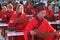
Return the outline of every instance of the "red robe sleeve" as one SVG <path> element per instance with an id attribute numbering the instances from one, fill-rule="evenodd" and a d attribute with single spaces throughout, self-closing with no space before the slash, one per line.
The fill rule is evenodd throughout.
<path id="1" fill-rule="evenodd" d="M 6 20 L 6 18 L 5 17 L 8 12 L 6 10 L 4 13 L 3 11 L 2 20 Z"/>
<path id="2" fill-rule="evenodd" d="M 45 25 L 45 29 L 46 29 L 48 33 L 52 33 L 55 32 L 55 29 L 50 25 L 48 21 L 44 21 L 46 22 Z M 56 38 L 53 36 L 50 37 L 45 39 L 46 40 L 54 40 Z"/>
<path id="3" fill-rule="evenodd" d="M 38 30 L 43 31 L 41 32 L 52 33 L 54 32 L 54 29 L 49 23 L 46 19 L 43 19 L 43 21 L 41 25 L 39 26 Z M 54 36 L 50 36 L 52 37 L 45 38 L 44 40 L 54 40 Z M 39 40 L 40 40 L 40 39 L 39 38 Z"/>
<path id="4" fill-rule="evenodd" d="M 42 23 L 39 27 L 38 30 L 42 31 L 43 32 L 51 33 L 54 32 L 54 28 L 48 23 L 49 22 L 44 19 Z M 25 40 L 28 40 L 28 36 L 27 33 L 33 29 L 37 24 L 37 22 L 34 18 L 34 20 L 30 21 L 27 26 L 24 32 L 24 36 Z M 43 40 L 54 40 L 54 36 L 46 38 Z M 39 40 L 40 40 L 40 39 L 39 38 Z"/>
<path id="5" fill-rule="evenodd" d="M 28 19 L 27 18 L 26 14 L 20 14 L 22 15 L 18 18 L 21 18 L 24 23 L 22 24 L 17 25 L 17 28 L 23 30 L 24 30 L 27 24 L 28 24 L 28 20 L 24 22 L 24 19 Z M 18 22 L 20 21 L 19 19 Z"/>
<path id="6" fill-rule="evenodd" d="M 8 23 L 11 17 L 15 12 L 13 11 L 10 12 L 6 11 L 3 13 L 2 20 L 3 20 L 7 23 Z M 9 16 L 8 18 L 7 13 Z M 10 14 L 8 14 L 9 12 Z"/>
<path id="7" fill-rule="evenodd" d="M 25 14 L 21 14 L 20 18 L 27 18 L 26 14 L 24 13 Z"/>
<path id="8" fill-rule="evenodd" d="M 17 24 L 14 22 L 18 22 L 13 20 L 19 15 L 15 14 L 13 15 L 12 16 L 10 19 L 9 24 L 8 22 L 9 26 L 9 27 L 13 27 Z M 18 18 L 22 18 L 23 19 L 28 17 L 24 14 L 20 14 L 22 15 Z M 27 24 L 28 23 L 24 23 L 23 25 L 21 23 L 19 27 L 16 28 L 21 28 L 24 27 L 22 26 Z M 19 19 L 18 21 L 20 21 Z"/>
<path id="9" fill-rule="evenodd" d="M 12 15 L 9 21 L 8 26 L 10 27 L 14 27 L 15 24 L 14 23 L 13 24 L 14 20 L 12 20 L 18 16 L 15 14 L 13 15 Z"/>
<path id="10" fill-rule="evenodd" d="M 6 11 L 3 11 L 2 15 L 3 13 L 2 18 L 3 21 L 4 19 L 5 23 L 8 23 L 9 21 L 7 18 L 6 14 L 8 13 L 7 9 Z"/>
<path id="11" fill-rule="evenodd" d="M 24 31 L 24 36 L 25 40 L 28 40 L 28 34 L 27 36 L 28 32 L 30 32 L 34 27 L 35 25 L 36 27 L 37 22 L 34 22 L 37 20 L 34 19 L 32 20 L 30 20 L 26 27 Z"/>

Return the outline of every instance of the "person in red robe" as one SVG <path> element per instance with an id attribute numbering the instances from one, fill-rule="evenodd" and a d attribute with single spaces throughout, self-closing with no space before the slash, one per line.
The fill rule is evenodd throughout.
<path id="1" fill-rule="evenodd" d="M 7 11 L 7 10 L 6 6 L 2 6 L 2 9 L 1 14 L 2 14 L 1 18 L 4 23 L 5 23 L 4 19 L 2 19 L 3 15 L 8 12 Z M 8 27 L 4 27 L 1 32 L 1 35 L 4 37 L 6 37 L 5 31 L 7 28 Z"/>
<path id="2" fill-rule="evenodd" d="M 47 12 L 50 16 L 54 16 L 54 12 L 55 13 L 51 4 L 48 4 L 47 8 Z"/>
<path id="3" fill-rule="evenodd" d="M 2 16 L 2 20 L 5 21 L 5 23 L 7 23 L 7 25 L 12 15 L 16 13 L 13 11 L 13 5 L 12 4 L 9 4 L 7 5 L 7 8 L 4 6 L 2 7 L 2 13 L 3 15 Z M 2 33 L 5 34 L 2 36 L 6 38 L 6 33 L 8 33 L 6 32 L 7 31 L 7 28 L 5 28 L 2 30 Z M 7 9 L 8 8 L 8 9 Z"/>
<path id="4" fill-rule="evenodd" d="M 38 9 L 38 12 L 33 19 L 30 20 L 26 27 L 24 31 L 24 36 L 25 40 L 54 40 L 56 35 L 58 34 L 59 36 L 60 29 L 59 31 L 55 31 L 55 30 L 48 22 L 44 17 L 46 14 L 46 10 L 43 10 L 45 9 L 41 6 L 41 7 L 36 9 Z"/>
<path id="5" fill-rule="evenodd" d="M 51 4 L 48 4 L 46 12 L 48 14 L 44 17 L 49 21 L 56 21 L 57 19 L 55 15 L 53 14 L 55 13 Z M 52 24 L 53 28 L 55 28 L 56 30 L 57 26 L 56 24 Z"/>
<path id="6" fill-rule="evenodd" d="M 6 6 L 2 6 L 2 12 L 1 10 L 2 14 L 3 14 L 1 18 L 2 18 L 3 21 L 5 19 L 3 18 L 5 14 L 6 12 L 7 14 L 7 7 Z"/>
<path id="7" fill-rule="evenodd" d="M 8 4 L 7 7 L 8 9 L 3 11 L 3 13 L 2 20 L 3 20 L 7 23 L 8 23 L 11 17 L 15 12 L 13 10 L 13 5 L 12 4 Z"/>
<path id="8" fill-rule="evenodd" d="M 51 4 L 48 4 L 46 12 L 47 14 L 45 18 L 49 21 L 56 21 L 56 17 L 54 16 L 54 12 L 55 13 Z"/>
<path id="9" fill-rule="evenodd" d="M 24 31 L 25 27 L 26 26 L 28 22 L 28 18 L 27 17 L 23 11 L 24 9 L 23 10 L 23 5 L 18 5 L 16 12 L 16 14 L 14 14 L 11 18 L 9 24 L 9 28 L 11 28 L 9 29 L 14 28 L 15 33 L 16 32 L 19 32 Z M 15 40 L 24 40 L 24 36 L 17 36 L 13 37 L 14 39 Z M 9 37 L 8 40 L 11 40 Z"/>

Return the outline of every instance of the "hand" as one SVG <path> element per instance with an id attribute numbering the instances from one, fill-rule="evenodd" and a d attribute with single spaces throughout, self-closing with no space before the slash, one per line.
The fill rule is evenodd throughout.
<path id="1" fill-rule="evenodd" d="M 30 33 L 33 37 L 36 33 L 35 31 L 30 31 Z"/>

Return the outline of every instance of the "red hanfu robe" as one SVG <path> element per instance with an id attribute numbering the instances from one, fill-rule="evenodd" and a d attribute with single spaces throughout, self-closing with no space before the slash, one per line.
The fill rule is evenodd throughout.
<path id="1" fill-rule="evenodd" d="M 9 27 L 14 28 L 15 27 L 14 31 L 19 32 L 24 30 L 26 25 L 27 25 L 27 22 L 22 24 L 18 24 L 14 23 L 16 22 L 18 22 L 13 20 L 15 17 L 16 19 L 18 15 L 16 14 L 12 16 L 9 23 Z M 24 40 L 24 36 L 17 36 L 13 37 L 14 39 L 15 40 Z M 18 17 L 22 19 L 26 18 L 28 17 L 24 14 L 22 14 Z M 19 21 L 21 20 L 17 20 Z M 14 21 L 14 22 L 13 22 L 13 21 Z"/>
<path id="2" fill-rule="evenodd" d="M 49 21 L 56 21 L 56 17 L 54 15 L 54 11 L 52 10 L 48 11 L 50 10 L 46 10 L 46 14 L 47 14 L 45 18 Z"/>
<path id="3" fill-rule="evenodd" d="M 55 31 L 54 30 L 52 26 L 50 25 L 46 19 L 43 19 L 42 24 L 38 27 L 38 31 L 39 30 L 43 32 L 51 33 Z M 37 24 L 38 22 L 35 18 L 31 20 L 30 21 L 27 25 L 25 30 L 24 31 L 24 36 L 25 40 L 28 40 L 28 36 L 27 33 L 31 31 L 32 29 L 33 31 L 33 29 Z M 54 40 L 54 36 L 50 36 L 52 37 L 46 38 L 44 40 Z M 38 40 L 42 40 L 44 39 L 36 39 Z"/>
<path id="4" fill-rule="evenodd" d="M 6 11 L 2 11 L 2 13 L 3 15 L 2 15 L 2 20 L 4 20 L 6 24 L 7 23 L 7 25 L 11 17 L 14 14 L 14 11 L 10 11 L 10 12 L 8 12 L 7 10 Z M 6 30 L 7 30 L 7 28 L 5 28 L 2 31 L 4 33 L 3 37 L 6 37 Z M 8 14 L 9 13 L 9 14 Z"/>
<path id="5" fill-rule="evenodd" d="M 8 23 L 11 17 L 15 12 L 13 11 L 8 12 L 10 11 L 8 11 L 4 11 L 6 12 L 3 12 L 2 20 L 3 20 L 7 23 Z"/>

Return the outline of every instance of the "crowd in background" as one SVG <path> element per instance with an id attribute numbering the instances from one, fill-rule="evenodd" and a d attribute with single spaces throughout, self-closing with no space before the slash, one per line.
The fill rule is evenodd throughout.
<path id="1" fill-rule="evenodd" d="M 60 20 L 60 5 L 57 3 L 57 1 L 49 1 L 46 3 L 44 1 L 43 2 L 41 1 L 41 2 L 34 2 L 34 1 L 29 1 L 29 2 L 28 1 L 24 4 L 23 1 L 20 1 L 20 2 L 12 2 L 12 1 L 8 1 L 7 3 L 2 2 L 0 3 L 0 17 L 4 22 L 8 24 L 8 30 L 6 29 L 5 30 L 7 30 L 7 31 L 15 31 L 15 32 L 20 32 L 22 31 L 25 32 L 24 38 L 23 36 L 20 37 L 20 36 L 14 37 L 14 40 L 33 40 L 33 38 L 30 39 L 28 39 L 29 38 L 29 36 L 27 37 L 27 33 L 30 33 L 31 30 L 33 30 L 33 32 L 31 32 L 31 35 L 34 35 L 34 36 L 40 37 L 41 40 L 54 40 L 56 38 L 56 35 L 59 36 L 58 32 L 60 32 L 60 30 L 59 30 L 55 32 L 54 28 L 48 23 L 50 21 L 57 21 L 57 20 Z M 56 13 L 58 14 L 58 17 L 57 17 L 54 15 Z M 11 40 L 11 37 L 8 37 L 8 40 Z M 32 15 L 32 16 L 29 16 L 29 15 Z M 34 33 L 37 33 L 37 34 L 34 34 Z M 4 35 L 4 38 L 6 35 Z M 38 26 L 40 27 L 38 28 Z M 38 40 L 40 39 L 38 38 Z M 35 18 L 33 19 L 33 18 Z M 46 21 L 46 20 L 48 20 Z M 56 26 L 54 25 L 54 26 Z M 35 30 L 35 29 L 37 29 Z M 41 32 L 41 31 L 43 31 Z M 39 34 L 39 33 L 41 33 Z M 37 26 L 36 26 L 37 25 Z M 36 27 L 35 26 L 36 26 Z M 6 32 L 6 31 L 5 31 Z M 37 35 L 38 34 L 38 35 Z M 41 35 L 40 35 L 41 34 Z"/>

